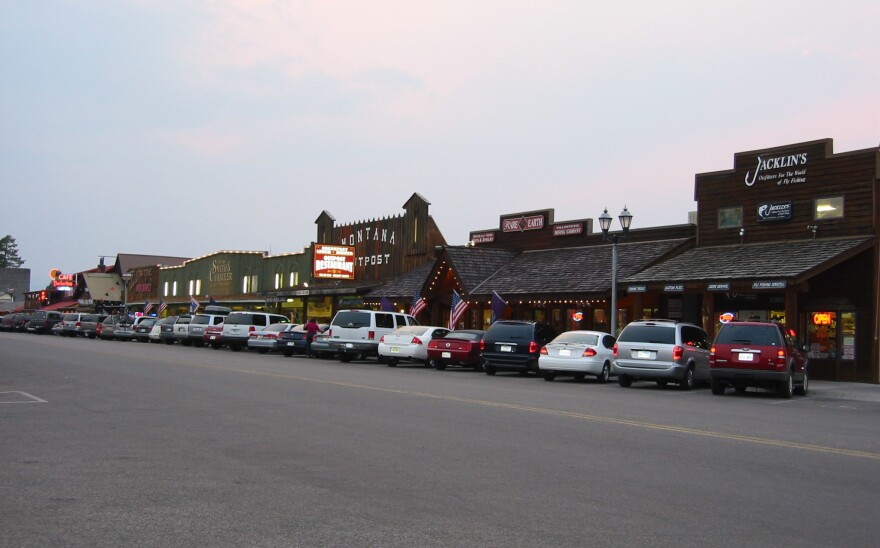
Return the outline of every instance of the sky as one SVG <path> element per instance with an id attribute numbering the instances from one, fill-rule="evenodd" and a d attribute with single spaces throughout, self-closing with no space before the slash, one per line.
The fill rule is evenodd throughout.
<path id="1" fill-rule="evenodd" d="M 52 267 L 71 273 L 95 267 L 103 254 L 111 264 L 118 253 L 197 257 L 223 250 L 261 250 L 275 254 L 300 252 L 316 238 L 315 220 L 326 209 L 340 225 L 403 214 L 402 205 L 417 191 L 431 203 L 429 211 L 449 245 L 466 244 L 469 232 L 496 228 L 502 214 L 552 208 L 557 221 L 597 218 L 605 206 L 614 217 L 625 206 L 633 213 L 633 228 L 683 224 L 694 209 L 694 174 L 733 168 L 734 153 L 832 137 L 835 153 L 879 146 L 880 137 L 880 1 L 652 1 L 348 0 L 0 0 L 0 234 L 14 236 L 35 290 L 47 285 Z"/>

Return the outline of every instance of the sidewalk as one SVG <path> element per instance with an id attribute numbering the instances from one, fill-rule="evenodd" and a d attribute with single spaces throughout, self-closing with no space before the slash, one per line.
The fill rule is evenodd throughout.
<path id="1" fill-rule="evenodd" d="M 809 386 L 809 396 L 834 399 L 861 401 L 876 402 L 880 403 L 880 385 L 873 384 L 829 381 L 811 380 Z"/>

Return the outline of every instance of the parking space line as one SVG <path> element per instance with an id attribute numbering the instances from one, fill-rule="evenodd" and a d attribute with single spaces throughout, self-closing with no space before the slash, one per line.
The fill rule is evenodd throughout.
<path id="1" fill-rule="evenodd" d="M 47 401 L 22 391 L 5 391 L 0 393 L 0 404 L 32 403 L 49 403 Z M 7 398 L 12 397 L 8 395 L 18 395 L 29 399 L 19 399 L 12 401 L 7 401 Z"/>

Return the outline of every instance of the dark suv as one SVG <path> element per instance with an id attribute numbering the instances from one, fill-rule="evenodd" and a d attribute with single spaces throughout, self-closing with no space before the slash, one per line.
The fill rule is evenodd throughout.
<path id="1" fill-rule="evenodd" d="M 634 381 L 643 380 L 656 382 L 660 386 L 664 386 L 669 382 L 677 383 L 684 390 L 691 390 L 698 381 L 709 382 L 709 362 L 710 342 L 707 333 L 697 325 L 671 320 L 639 320 L 627 324 L 621 332 L 614 347 L 614 358 L 613 371 L 617 374 L 620 386 L 629 387 Z"/>
<path id="2" fill-rule="evenodd" d="M 711 386 L 713 394 L 722 395 L 728 385 L 732 385 L 738 393 L 744 392 L 748 386 L 775 389 L 783 398 L 791 398 L 793 394 L 807 395 L 809 385 L 806 354 L 798 345 L 793 331 L 775 322 L 731 322 L 722 325 L 711 348 L 710 363 Z"/>
<path id="3" fill-rule="evenodd" d="M 30 320 L 27 325 L 27 331 L 38 334 L 50 333 L 52 328 L 63 320 L 63 316 L 61 313 L 53 311 L 38 310 L 33 313 Z"/>
<path id="4" fill-rule="evenodd" d="M 553 339 L 557 334 L 551 325 L 543 322 L 504 320 L 494 322 L 487 330 L 480 343 L 482 364 L 487 375 L 493 375 L 500 370 L 518 371 L 522 374 L 530 372 L 539 373 L 538 360 L 541 348 Z"/>

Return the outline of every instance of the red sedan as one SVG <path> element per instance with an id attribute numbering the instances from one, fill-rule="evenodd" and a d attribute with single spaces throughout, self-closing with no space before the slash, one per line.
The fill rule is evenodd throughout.
<path id="1" fill-rule="evenodd" d="M 484 334 L 483 330 L 457 330 L 449 333 L 444 337 L 432 339 L 428 345 L 427 351 L 429 362 L 436 370 L 443 370 L 449 365 L 454 365 L 473 368 L 478 371 L 482 370 L 480 351 L 480 342 Z"/>

